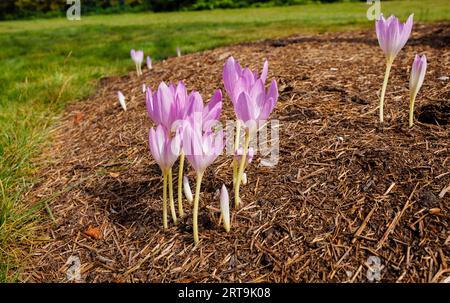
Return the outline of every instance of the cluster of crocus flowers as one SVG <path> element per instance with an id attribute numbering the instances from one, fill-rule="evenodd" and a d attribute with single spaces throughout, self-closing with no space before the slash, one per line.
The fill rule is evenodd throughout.
<path id="1" fill-rule="evenodd" d="M 162 82 L 155 93 L 152 93 L 151 89 L 147 87 L 146 102 L 148 117 L 157 125 L 161 125 L 165 131 L 167 136 L 173 136 L 174 133 L 179 133 L 181 130 L 177 121 L 182 121 L 186 118 L 189 98 L 186 88 L 183 82 L 180 82 L 176 85 L 173 84 L 168 87 L 166 83 Z M 178 208 L 180 216 L 184 217 L 181 193 L 181 185 L 184 159 L 184 155 L 181 149 L 181 140 L 180 142 L 179 155 L 181 154 L 178 188 Z M 172 173 L 172 165 L 167 172 L 168 176 L 169 196 L 173 220 L 176 225 L 177 219 L 174 209 Z"/>
<path id="2" fill-rule="evenodd" d="M 184 216 L 182 200 L 183 191 L 188 201 L 193 204 L 193 232 L 195 244 L 199 242 L 198 225 L 198 213 L 202 181 L 206 170 L 217 158 L 222 153 L 224 146 L 224 132 L 217 122 L 222 112 L 222 90 L 216 90 L 209 103 L 205 104 L 200 94 L 194 90 L 189 95 L 183 83 L 167 85 L 163 82 L 159 86 L 156 92 L 152 93 L 151 88 L 146 88 L 146 101 L 148 116 L 157 125 L 156 130 L 152 128 L 149 135 L 149 144 L 151 153 L 160 167 L 163 175 L 163 226 L 167 229 L 167 204 L 169 204 L 174 224 L 178 223 L 173 196 L 172 167 L 179 157 L 178 190 L 178 211 L 180 216 Z M 250 141 L 257 133 L 259 128 L 264 124 L 276 105 L 278 98 L 278 88 L 274 79 L 266 90 L 265 84 L 268 72 L 268 64 L 266 60 L 261 76 L 247 68 L 243 68 L 232 57 L 226 62 L 223 73 L 225 88 L 232 102 L 237 119 L 233 163 L 233 183 L 236 209 L 239 205 L 239 191 L 241 182 L 245 185 L 247 178 L 244 171 L 251 162 L 254 156 L 254 150 L 250 145 Z M 220 207 L 225 230 L 229 232 L 231 227 L 228 191 L 224 184 L 220 193 Z M 185 157 L 196 174 L 196 181 L 194 197 L 192 194 L 188 178 L 182 175 Z M 241 127 L 244 130 L 242 147 L 240 137 Z"/>
<path id="3" fill-rule="evenodd" d="M 240 200 L 239 192 L 245 168 L 248 163 L 247 159 L 254 156 L 248 154 L 251 139 L 255 136 L 259 128 L 264 124 L 276 105 L 278 98 L 278 90 L 276 80 L 272 81 L 266 92 L 265 84 L 268 73 L 268 63 L 266 60 L 260 77 L 257 72 L 253 72 L 248 68 L 242 68 L 240 64 L 231 56 L 225 64 L 223 71 L 223 79 L 225 88 L 232 102 L 237 119 L 234 148 L 236 157 L 233 161 L 233 182 L 235 198 L 235 206 L 239 208 Z M 243 147 L 240 146 L 241 126 L 244 126 L 244 138 Z"/>
<path id="4" fill-rule="evenodd" d="M 384 102 L 390 71 L 394 60 L 402 48 L 403 48 L 410 37 L 413 25 L 413 15 L 410 15 L 405 24 L 403 24 L 394 16 L 390 16 L 387 20 L 381 14 L 379 20 L 376 21 L 376 32 L 379 44 L 386 56 L 386 70 L 380 97 L 380 106 L 379 110 L 380 116 L 380 122 L 384 122 Z M 416 97 L 423 83 L 427 67 L 427 60 L 425 55 L 421 56 L 416 55 L 411 71 L 410 82 L 410 99 L 409 122 L 409 126 L 412 127 L 414 122 L 414 105 Z"/>
<path id="5" fill-rule="evenodd" d="M 413 22 L 413 15 L 411 15 L 403 25 L 395 16 L 391 16 L 387 19 L 381 14 L 379 19 L 376 22 L 376 32 L 379 44 L 386 56 L 386 69 L 380 98 L 379 115 L 380 122 L 384 122 L 384 102 L 386 90 L 390 73 L 394 60 L 400 51 L 405 45 L 409 38 L 412 30 Z"/>
<path id="6" fill-rule="evenodd" d="M 220 117 L 222 106 L 222 96 L 221 91 L 217 90 L 209 103 L 205 107 L 201 95 L 194 91 L 188 95 L 185 85 L 180 81 L 177 85 L 161 83 L 156 92 L 152 93 L 151 89 L 147 87 L 146 101 L 148 116 L 157 126 L 156 130 L 150 129 L 149 144 L 151 153 L 160 167 L 164 176 L 163 201 L 163 220 L 164 228 L 167 228 L 167 187 L 169 192 L 169 203 L 174 224 L 177 224 L 177 219 L 173 196 L 172 168 L 177 159 L 180 158 L 178 180 L 178 212 L 182 218 L 184 215 L 182 197 L 183 188 L 189 202 L 194 202 L 193 211 L 193 223 L 194 239 L 197 244 L 199 240 L 198 233 L 198 211 L 201 183 L 206 168 L 223 152 L 223 131 L 213 131 L 214 122 Z M 185 156 L 196 172 L 197 178 L 195 197 L 193 198 L 187 178 L 183 174 L 184 160 Z"/>

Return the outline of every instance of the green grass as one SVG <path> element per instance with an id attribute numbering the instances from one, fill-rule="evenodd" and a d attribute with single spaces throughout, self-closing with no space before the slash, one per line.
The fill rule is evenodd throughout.
<path id="1" fill-rule="evenodd" d="M 63 19 L 0 22 L 0 212 L 0 281 L 12 281 L 17 275 L 17 260 L 24 257 L 31 241 L 33 228 L 40 218 L 36 211 L 41 205 L 29 206 L 25 194 L 35 181 L 32 177 L 37 165 L 33 159 L 38 156 L 44 145 L 50 141 L 49 130 L 66 104 L 80 99 L 90 94 L 99 78 L 123 73 L 134 68 L 128 54 L 131 48 L 142 48 L 156 60 L 175 55 L 177 45 L 185 52 L 192 52 L 234 43 L 284 36 L 300 32 L 315 33 L 372 27 L 374 23 L 366 19 L 367 4 L 363 3 L 347 3 L 256 9 L 226 10 L 153 14 L 149 13 L 96 16 L 85 17 L 80 21 L 70 21 Z M 394 1 L 383 3 L 382 9 L 385 14 L 393 13 L 404 19 L 413 11 L 417 20 L 423 22 L 450 20 L 450 7 L 447 0 L 431 0 L 427 1 Z"/>

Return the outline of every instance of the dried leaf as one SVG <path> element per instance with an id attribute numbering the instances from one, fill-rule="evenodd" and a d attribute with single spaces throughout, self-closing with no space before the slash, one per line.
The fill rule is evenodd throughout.
<path id="1" fill-rule="evenodd" d="M 82 121 L 84 117 L 84 113 L 80 112 L 76 112 L 73 118 L 74 124 L 78 124 Z"/>
<path id="2" fill-rule="evenodd" d="M 101 232 L 100 228 L 96 227 L 92 227 L 91 224 L 86 231 L 85 230 L 84 234 L 92 238 L 96 239 L 100 239 L 101 237 Z"/>

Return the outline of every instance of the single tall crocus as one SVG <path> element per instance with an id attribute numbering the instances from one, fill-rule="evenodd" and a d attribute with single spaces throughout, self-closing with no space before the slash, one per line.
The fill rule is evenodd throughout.
<path id="1" fill-rule="evenodd" d="M 189 162 L 194 169 L 197 175 L 194 199 L 193 214 L 193 234 L 195 243 L 199 243 L 198 228 L 198 213 L 200 192 L 202 179 L 207 167 L 211 165 L 222 152 L 223 148 L 223 131 L 221 130 L 217 132 L 209 131 L 211 132 L 204 132 L 200 129 L 195 127 L 187 127 L 183 140 L 183 149 Z"/>
<path id="2" fill-rule="evenodd" d="M 414 115 L 413 117 L 414 110 L 414 106 L 415 100 L 420 89 L 424 81 L 425 76 L 427 68 L 427 59 L 425 55 L 420 56 L 416 55 L 412 66 L 410 80 L 410 100 L 409 123 L 409 127 L 412 127 L 414 122 Z"/>
<path id="3" fill-rule="evenodd" d="M 379 19 L 376 22 L 376 32 L 379 44 L 386 56 L 386 70 L 380 98 L 380 108 L 379 112 L 380 116 L 380 122 L 384 122 L 384 100 L 389 77 L 390 72 L 394 59 L 405 45 L 408 40 L 412 30 L 413 22 L 413 15 L 410 15 L 406 22 L 403 25 L 395 16 L 391 16 L 387 19 L 381 14 Z"/>
<path id="4" fill-rule="evenodd" d="M 167 217 L 167 186 L 169 181 L 171 183 L 172 167 L 179 156 L 181 148 L 181 142 L 179 132 L 175 133 L 173 136 L 166 131 L 162 125 L 158 125 L 156 129 L 152 128 L 149 133 L 149 145 L 151 153 L 153 157 L 160 167 L 162 172 L 164 181 L 163 184 L 163 225 L 166 230 L 168 228 Z M 173 219 L 175 224 L 177 222 L 174 204 L 172 202 L 170 206 Z M 171 189 L 169 185 L 169 196 Z"/>
<path id="5" fill-rule="evenodd" d="M 141 50 L 135 51 L 133 48 L 130 52 L 131 57 L 134 62 L 136 66 L 136 70 L 138 75 L 142 75 L 142 65 L 144 58 L 144 52 Z"/>

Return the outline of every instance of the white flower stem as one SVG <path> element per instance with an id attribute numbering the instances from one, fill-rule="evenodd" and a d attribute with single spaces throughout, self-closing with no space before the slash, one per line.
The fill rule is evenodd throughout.
<path id="1" fill-rule="evenodd" d="M 167 174 L 165 171 L 163 174 L 163 213 L 163 225 L 164 229 L 166 229 L 168 228 L 167 215 Z"/>
<path id="2" fill-rule="evenodd" d="M 236 132 L 235 137 L 234 148 L 235 154 L 238 149 L 239 149 L 240 133 L 241 125 L 240 120 L 237 120 L 236 123 Z M 233 159 L 233 189 L 235 189 L 237 176 L 238 170 L 238 163 L 237 161 Z"/>
<path id="3" fill-rule="evenodd" d="M 409 120 L 409 126 L 410 128 L 413 127 L 414 121 L 414 107 L 415 101 L 417 94 L 412 94 L 410 97 L 410 103 Z"/>
<path id="4" fill-rule="evenodd" d="M 241 157 L 241 160 L 235 186 L 235 208 L 239 208 L 240 199 L 239 195 L 241 180 L 242 182 L 242 177 L 245 167 L 246 160 L 248 147 L 249 147 L 250 139 L 250 134 L 246 132 L 245 136 L 243 153 Z"/>
<path id="5" fill-rule="evenodd" d="M 390 73 L 390 72 L 392 65 L 392 60 L 389 59 L 387 62 L 386 67 L 385 75 L 384 79 L 381 93 L 379 110 L 380 122 L 383 123 L 384 121 L 384 102 L 386 90 Z"/>
<path id="6" fill-rule="evenodd" d="M 183 205 L 182 201 L 183 199 L 182 195 L 183 175 L 184 164 L 185 156 L 184 152 L 181 152 L 179 164 L 178 179 L 178 204 L 179 214 L 182 219 L 184 216 Z"/>
<path id="7" fill-rule="evenodd" d="M 233 189 L 235 189 L 236 182 L 238 169 L 238 164 L 236 160 L 234 158 L 232 163 L 233 167 Z"/>
<path id="8" fill-rule="evenodd" d="M 168 177 L 169 181 L 168 179 L 169 185 L 168 183 L 169 191 L 170 208 L 171 212 L 173 221 L 176 226 L 177 222 L 177 219 L 174 202 L 173 188 L 172 171 L 172 167 L 169 171 Z"/>
<path id="9" fill-rule="evenodd" d="M 196 186 L 195 193 L 194 203 L 193 216 L 193 231 L 195 245 L 199 242 L 198 227 L 198 216 L 199 200 L 201 185 L 202 180 L 203 176 L 203 172 L 197 174 Z"/>

